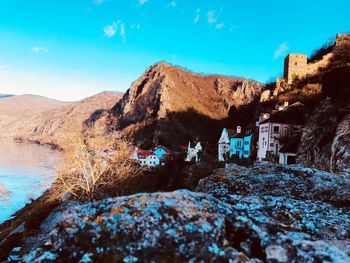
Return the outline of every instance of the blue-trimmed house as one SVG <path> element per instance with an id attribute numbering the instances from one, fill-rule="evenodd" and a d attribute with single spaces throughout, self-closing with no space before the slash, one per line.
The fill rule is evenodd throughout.
<path id="1" fill-rule="evenodd" d="M 251 151 L 252 141 L 254 129 L 252 128 L 247 128 L 243 134 L 242 129 L 239 125 L 235 132 L 229 136 L 229 155 L 231 158 L 234 154 L 235 155 L 240 159 L 246 159 L 250 157 L 251 155 Z M 220 138 L 219 143 L 219 158 L 218 156 L 219 161 L 223 161 L 220 155 L 220 149 L 222 142 L 222 138 Z M 223 134 L 228 134 L 227 129 L 223 129 Z"/>

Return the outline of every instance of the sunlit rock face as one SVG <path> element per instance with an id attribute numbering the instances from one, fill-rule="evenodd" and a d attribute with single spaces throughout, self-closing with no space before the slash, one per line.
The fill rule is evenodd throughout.
<path id="1" fill-rule="evenodd" d="M 350 200 L 344 188 L 350 184 L 350 174 L 337 175 L 299 166 L 285 167 L 262 163 L 249 168 L 235 166 L 217 171 L 214 175 L 201 180 L 196 193 L 185 190 L 166 193 L 140 194 L 126 197 L 112 198 L 75 207 L 66 212 L 52 234 L 52 246 L 36 250 L 26 257 L 27 262 L 39 261 L 74 262 L 113 262 L 198 262 L 202 260 L 207 262 L 253 262 L 349 262 L 350 232 L 350 217 L 345 200 Z"/>

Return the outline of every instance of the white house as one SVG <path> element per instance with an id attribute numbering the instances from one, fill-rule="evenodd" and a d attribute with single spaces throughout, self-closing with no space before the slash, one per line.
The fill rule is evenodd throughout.
<path id="1" fill-rule="evenodd" d="M 269 118 L 260 122 L 259 127 L 258 155 L 257 153 L 258 160 L 263 160 L 270 154 L 278 157 L 280 148 L 289 141 L 291 137 L 299 133 L 301 129 L 301 125 L 304 119 L 304 112 L 303 114 L 304 105 L 300 103 L 295 103 L 278 112 L 274 114 Z"/>
<path id="2" fill-rule="evenodd" d="M 200 142 L 194 143 L 189 142 L 188 146 L 187 153 L 185 160 L 186 162 L 190 162 L 194 160 L 197 162 L 200 160 L 202 152 L 202 146 Z"/>
<path id="3" fill-rule="evenodd" d="M 136 148 L 132 150 L 131 158 L 135 160 L 139 161 L 140 165 L 142 166 L 146 166 L 150 168 L 152 168 L 156 167 L 160 165 L 161 161 L 157 154 L 155 154 L 151 151 L 138 149 Z"/>
<path id="4" fill-rule="evenodd" d="M 234 134 L 234 130 L 224 128 L 222 132 L 221 136 L 218 143 L 218 161 L 220 162 L 224 162 L 226 154 L 230 152 L 230 142 L 231 138 Z"/>

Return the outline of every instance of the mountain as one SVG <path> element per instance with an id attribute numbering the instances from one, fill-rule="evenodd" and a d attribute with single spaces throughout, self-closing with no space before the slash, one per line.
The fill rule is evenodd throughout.
<path id="1" fill-rule="evenodd" d="M 77 128 L 80 128 L 85 120 L 91 117 L 92 114 L 100 113 L 110 108 L 121 98 L 122 94 L 115 92 L 104 92 L 77 102 L 69 103 L 58 102 L 55 104 L 50 99 L 41 100 L 41 97 L 33 96 L 21 96 L 15 100 L 7 101 L 3 103 L 4 99 L 0 100 L 0 113 L 5 112 L 12 121 L 8 122 L 0 121 L 0 133 L 7 137 L 20 139 L 27 141 L 34 141 L 43 144 L 49 144 L 57 146 L 61 146 L 62 140 L 67 131 Z"/>
<path id="2" fill-rule="evenodd" d="M 7 95 L 3 95 L 0 99 L 0 137 L 5 137 L 10 138 L 14 137 L 17 132 L 26 130 L 28 126 L 31 122 L 32 117 L 42 114 L 45 112 L 55 110 L 65 106 L 70 103 L 55 100 L 48 98 L 40 96 L 34 95 L 21 95 L 15 96 Z"/>
<path id="3" fill-rule="evenodd" d="M 112 108 L 113 128 L 121 131 L 132 138 L 139 144 L 146 146 L 161 144 L 172 146 L 183 144 L 187 144 L 188 140 L 198 137 L 206 141 L 217 133 L 231 112 L 236 110 L 243 106 L 256 102 L 259 98 L 264 85 L 253 80 L 217 75 L 206 75 L 190 72 L 182 68 L 162 62 L 150 67 L 138 80 L 133 83 L 122 99 Z"/>

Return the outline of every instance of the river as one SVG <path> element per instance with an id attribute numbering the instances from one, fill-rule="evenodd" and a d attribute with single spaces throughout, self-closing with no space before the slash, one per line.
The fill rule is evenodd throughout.
<path id="1" fill-rule="evenodd" d="M 45 190 L 49 188 L 54 178 L 55 172 L 55 168 L 61 156 L 60 152 L 50 149 L 50 148 L 34 144 L 24 143 L 17 143 L 13 141 L 0 140 L 0 186 L 4 187 L 10 194 L 0 200 L 0 223 L 11 218 L 15 212 L 25 206 L 30 200 L 39 197 Z"/>

